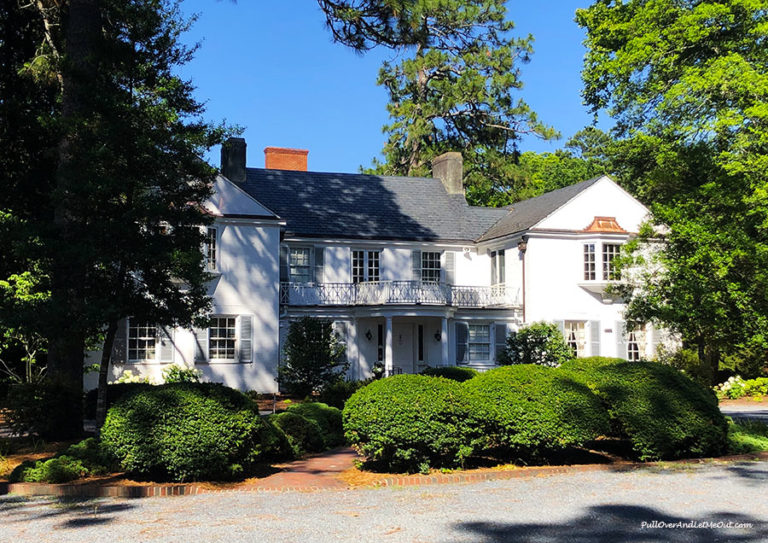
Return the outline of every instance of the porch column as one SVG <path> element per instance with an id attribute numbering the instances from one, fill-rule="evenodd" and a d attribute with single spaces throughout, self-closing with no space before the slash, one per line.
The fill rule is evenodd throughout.
<path id="1" fill-rule="evenodd" d="M 393 372 L 393 342 L 392 319 L 391 315 L 385 318 L 385 346 L 384 344 L 385 352 L 385 376 L 390 376 Z"/>
<path id="2" fill-rule="evenodd" d="M 448 320 L 445 316 L 441 320 L 441 338 L 442 360 L 442 365 L 445 366 L 452 365 L 449 362 L 448 333 Z"/>

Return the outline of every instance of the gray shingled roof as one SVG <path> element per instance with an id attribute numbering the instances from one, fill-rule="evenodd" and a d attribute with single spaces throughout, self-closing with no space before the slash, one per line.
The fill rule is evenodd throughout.
<path id="1" fill-rule="evenodd" d="M 509 213 L 495 224 L 480 237 L 477 241 L 485 241 L 527 230 L 569 201 L 582 191 L 606 176 L 601 175 L 591 179 L 575 184 L 526 200 L 508 206 Z"/>
<path id="2" fill-rule="evenodd" d="M 287 222 L 286 236 L 412 240 L 475 241 L 509 212 L 504 209 L 483 208 L 468 206 L 464 198 L 449 195 L 438 179 L 256 169 L 248 168 L 244 190 Z"/>

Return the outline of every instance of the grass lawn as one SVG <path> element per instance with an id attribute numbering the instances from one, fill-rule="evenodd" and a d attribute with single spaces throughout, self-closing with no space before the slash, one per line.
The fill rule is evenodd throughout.
<path id="1" fill-rule="evenodd" d="M 728 441 L 729 439 L 729 450 L 730 454 L 745 454 L 755 452 L 768 451 L 768 425 L 755 421 L 742 421 L 729 423 Z"/>

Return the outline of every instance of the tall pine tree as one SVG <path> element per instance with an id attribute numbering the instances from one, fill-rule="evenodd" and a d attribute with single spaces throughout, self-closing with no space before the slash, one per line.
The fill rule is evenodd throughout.
<path id="1" fill-rule="evenodd" d="M 384 148 L 384 162 L 375 164 L 373 172 L 398 175 L 430 175 L 432 158 L 448 151 L 462 152 L 465 166 L 464 180 L 469 201 L 481 204 L 506 204 L 518 154 L 517 145 L 522 135 L 534 135 L 548 140 L 558 134 L 540 121 L 528 105 L 513 95 L 522 87 L 519 65 L 530 61 L 533 37 L 512 37 L 513 22 L 506 20 L 505 3 L 501 0 L 350 0 L 346 1 L 318 0 L 334 39 L 361 51 L 380 45 L 396 50 L 401 58 L 397 64 L 385 62 L 380 71 L 378 83 L 386 88 L 389 98 L 388 110 L 392 122 L 383 128 L 389 139 Z"/>

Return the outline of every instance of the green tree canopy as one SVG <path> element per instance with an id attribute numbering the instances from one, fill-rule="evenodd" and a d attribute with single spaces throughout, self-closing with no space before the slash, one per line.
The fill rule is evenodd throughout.
<path id="1" fill-rule="evenodd" d="M 587 30 L 587 53 L 583 73 L 585 98 L 595 111 L 607 110 L 617 122 L 616 133 L 624 139 L 617 146 L 621 164 L 633 179 L 633 191 L 651 205 L 658 230 L 643 232 L 645 241 L 662 235 L 666 242 L 654 258 L 646 249 L 635 252 L 639 258 L 656 260 L 630 289 L 629 318 L 639 321 L 656 320 L 680 332 L 684 340 L 693 343 L 715 370 L 723 356 L 746 352 L 765 359 L 768 349 L 768 320 L 766 228 L 768 224 L 768 175 L 768 49 L 764 46 L 768 32 L 768 10 L 764 2 L 751 0 L 708 1 L 696 0 L 599 0 L 587 9 L 577 11 L 577 22 Z"/>

